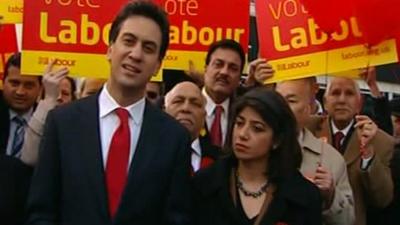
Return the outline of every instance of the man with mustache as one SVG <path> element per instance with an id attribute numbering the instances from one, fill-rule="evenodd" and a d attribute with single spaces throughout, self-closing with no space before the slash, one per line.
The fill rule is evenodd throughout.
<path id="1" fill-rule="evenodd" d="M 212 145 L 221 146 L 225 143 L 230 107 L 236 90 L 240 84 L 240 79 L 245 61 L 245 54 L 240 44 L 233 40 L 226 39 L 214 43 L 210 46 L 206 58 L 206 65 L 204 77 L 204 85 L 203 94 L 206 99 L 206 126 Z"/>

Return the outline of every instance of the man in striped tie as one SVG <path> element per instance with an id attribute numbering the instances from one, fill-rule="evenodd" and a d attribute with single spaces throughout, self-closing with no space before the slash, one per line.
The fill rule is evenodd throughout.
<path id="1" fill-rule="evenodd" d="M 20 157 L 20 152 L 24 139 L 25 128 L 32 115 L 36 101 L 40 95 L 42 86 L 41 83 L 41 78 L 37 76 L 28 76 L 22 75 L 20 70 L 21 58 L 20 53 L 16 53 L 10 57 L 5 67 L 5 71 L 3 81 L 3 93 L 0 97 L 0 103 L 3 107 L 0 107 L 0 154 L 11 155 L 9 156 Z"/>

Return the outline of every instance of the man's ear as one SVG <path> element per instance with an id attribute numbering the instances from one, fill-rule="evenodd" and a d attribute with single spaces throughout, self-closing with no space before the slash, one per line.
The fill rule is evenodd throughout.
<path id="1" fill-rule="evenodd" d="M 111 61 L 111 55 L 113 50 L 112 47 L 113 49 L 113 44 L 110 44 L 107 49 L 107 53 L 106 56 L 108 61 Z"/>
<path id="2" fill-rule="evenodd" d="M 324 93 L 322 100 L 322 104 L 324 109 L 326 109 L 326 97 Z M 325 91 L 326 91 L 326 90 L 325 89 Z"/>
<path id="3" fill-rule="evenodd" d="M 364 97 L 362 94 L 360 94 L 359 99 L 358 111 L 356 112 L 361 113 L 361 111 L 362 111 L 365 99 L 365 95 Z"/>
<path id="4" fill-rule="evenodd" d="M 160 59 L 156 62 L 158 62 L 152 75 L 155 76 L 160 70 L 162 66 L 162 59 Z"/>

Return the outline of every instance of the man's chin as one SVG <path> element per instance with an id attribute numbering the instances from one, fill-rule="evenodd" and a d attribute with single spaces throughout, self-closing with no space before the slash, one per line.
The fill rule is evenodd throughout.
<path id="1" fill-rule="evenodd" d="M 229 89 L 227 88 L 219 87 L 217 87 L 213 89 L 214 93 L 215 93 L 221 96 L 230 96 L 231 94 Z"/>
<path id="2" fill-rule="evenodd" d="M 19 113 L 23 113 L 28 111 L 31 108 L 29 107 L 28 107 L 25 105 L 14 104 L 10 106 L 11 109 Z"/>
<path id="3" fill-rule="evenodd" d="M 348 115 L 344 116 L 345 115 L 341 115 L 339 116 L 335 116 L 334 119 L 336 122 L 342 123 L 346 123 L 346 124 L 350 122 L 350 121 L 354 118 Z"/>

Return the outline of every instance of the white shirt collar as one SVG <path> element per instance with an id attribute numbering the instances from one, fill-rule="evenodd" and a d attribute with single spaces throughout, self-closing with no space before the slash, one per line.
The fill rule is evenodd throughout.
<path id="1" fill-rule="evenodd" d="M 137 125 L 142 123 L 145 105 L 145 101 L 146 102 L 144 97 L 138 101 L 128 106 L 124 107 L 120 106 L 110 94 L 107 89 L 107 82 L 103 87 L 99 97 L 99 112 L 100 118 L 102 118 L 106 116 L 112 112 L 116 109 L 121 107 L 125 109 L 129 112 L 130 116 L 135 124 L 137 124 Z"/>
<path id="2" fill-rule="evenodd" d="M 32 106 L 29 110 L 22 115 L 22 118 L 24 118 L 26 123 L 28 123 L 32 115 L 33 109 L 33 108 Z M 9 109 L 9 118 L 11 122 L 13 118 L 14 120 L 14 117 L 16 117 L 20 115 L 16 113 L 16 112 L 11 109 Z"/>
<path id="3" fill-rule="evenodd" d="M 347 136 L 347 135 L 349 132 L 353 124 L 354 120 L 354 118 L 344 129 L 340 130 L 336 127 L 332 119 L 331 121 L 330 121 L 332 129 L 333 134 L 337 134 L 335 133 L 339 131 L 341 132 L 345 135 L 343 136 Z"/>
<path id="4" fill-rule="evenodd" d="M 301 146 L 303 146 L 304 138 L 304 129 L 301 129 L 301 130 L 298 135 L 298 141 Z"/>
<path id="5" fill-rule="evenodd" d="M 200 143 L 199 138 L 197 138 L 192 142 L 191 146 L 193 150 L 197 155 L 201 157 L 202 153 L 201 155 L 201 147 Z"/>
<path id="6" fill-rule="evenodd" d="M 207 116 L 211 116 L 213 113 L 217 105 L 208 94 L 205 89 L 204 87 L 202 91 L 202 92 L 206 99 L 206 108 Z M 230 99 L 231 98 L 227 98 L 223 103 L 218 105 L 221 105 L 223 107 L 224 111 L 224 113 L 227 113 L 229 109 Z"/>

